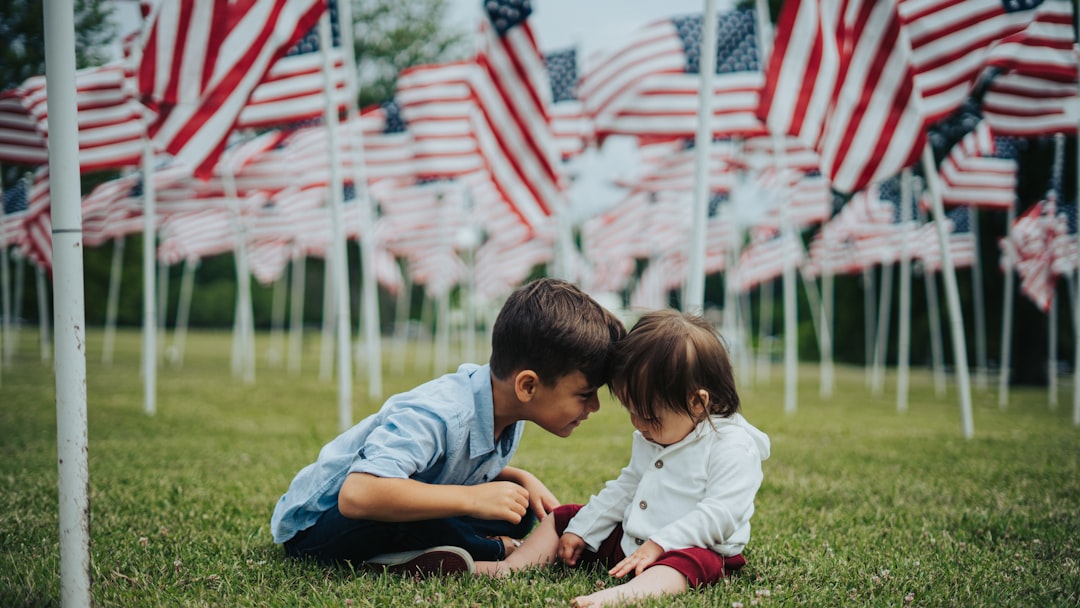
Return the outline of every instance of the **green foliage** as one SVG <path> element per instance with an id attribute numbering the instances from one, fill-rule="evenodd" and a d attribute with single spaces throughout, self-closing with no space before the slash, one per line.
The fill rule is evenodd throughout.
<path id="1" fill-rule="evenodd" d="M 999 410 L 993 393 L 974 391 L 975 438 L 962 438 L 955 390 L 937 400 L 928 374 L 913 374 L 909 411 L 897 414 L 894 395 L 870 398 L 861 368 L 840 368 L 835 399 L 817 397 L 817 368 L 802 368 L 798 412 L 784 415 L 782 381 L 741 386 L 745 415 L 771 437 L 773 450 L 756 504 L 747 568 L 728 582 L 706 590 L 641 604 L 648 606 L 726 607 L 837 606 L 1076 606 L 1080 600 L 1080 548 L 1076 534 L 1080 492 L 1080 430 L 1071 424 L 1069 408 L 1048 408 L 1045 390 L 1014 389 L 1007 411 Z M 182 370 L 165 365 L 158 375 L 157 414 L 144 415 L 138 332 L 120 332 L 113 365 L 100 364 L 101 333 L 92 330 L 86 339 L 93 600 L 101 606 L 535 606 L 566 605 L 570 598 L 615 581 L 602 572 L 554 568 L 520 574 L 502 582 L 468 578 L 414 580 L 288 560 L 270 538 L 268 522 L 274 503 L 300 468 L 337 432 L 337 384 L 316 378 L 319 338 L 309 333 L 304 344 L 305 369 L 295 376 L 269 366 L 260 355 L 257 384 L 245 385 L 229 372 L 230 334 L 202 331 L 189 336 Z M 0 606 L 34 606 L 59 604 L 55 380 L 53 368 L 40 362 L 34 328 L 23 328 L 16 358 L 0 378 L 0 489 L 5 509 L 0 521 Z M 567 440 L 530 427 L 514 463 L 537 473 L 564 502 L 584 502 L 627 462 L 631 430 L 624 411 L 603 391 L 603 408 Z M 431 375 L 426 368 L 386 374 L 386 393 L 405 391 Z M 358 419 L 377 408 L 358 380 L 353 419 Z M 431 345 L 413 345 L 408 360 L 428 354 Z M 258 353 L 265 353 L 268 336 L 259 334 Z"/>
<path id="2" fill-rule="evenodd" d="M 466 58 L 471 51 L 465 33 L 446 27 L 448 8 L 446 0 L 413 0 L 407 3 L 396 0 L 353 0 L 353 19 L 355 23 L 355 40 L 356 56 L 361 76 L 360 107 L 389 100 L 394 94 L 397 77 L 403 69 L 415 65 L 444 62 Z M 477 16 L 481 4 L 477 1 Z"/>

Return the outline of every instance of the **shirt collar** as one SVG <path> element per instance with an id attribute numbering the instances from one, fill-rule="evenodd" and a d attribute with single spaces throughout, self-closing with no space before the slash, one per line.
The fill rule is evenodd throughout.
<path id="1" fill-rule="evenodd" d="M 494 451 L 494 413 L 492 385 L 489 365 L 485 364 L 474 368 L 468 371 L 471 379 L 471 385 L 474 397 L 475 413 L 470 430 L 469 440 L 470 458 L 474 459 L 488 453 Z"/>

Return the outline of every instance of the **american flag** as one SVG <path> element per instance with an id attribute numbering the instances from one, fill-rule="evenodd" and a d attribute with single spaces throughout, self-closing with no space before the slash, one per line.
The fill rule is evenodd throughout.
<path id="1" fill-rule="evenodd" d="M 1017 169 L 1015 145 L 1007 138 L 995 137 L 988 123 L 984 120 L 978 122 L 975 127 L 960 140 L 942 161 L 938 170 L 942 180 L 943 203 L 948 206 L 968 205 L 991 210 L 1006 210 L 1014 206 L 1016 195 L 1016 179 Z"/>
<path id="2" fill-rule="evenodd" d="M 962 105 L 975 86 L 996 45 L 1008 37 L 1023 30 L 1035 17 L 1036 9 L 1044 0 L 899 0 L 898 11 L 910 43 L 916 90 L 921 94 L 923 111 L 928 125 L 943 119 Z"/>
<path id="3" fill-rule="evenodd" d="M 1002 251 L 1001 266 L 1004 272 L 1016 271 L 1021 278 L 1020 289 L 1042 312 L 1047 312 L 1055 294 L 1058 274 L 1055 269 L 1056 251 L 1068 233 L 1069 226 L 1059 218 L 1057 211 L 1056 194 L 1052 193 L 1048 198 L 1032 206 L 1015 221 L 1008 235 L 999 239 L 999 247 Z"/>
<path id="4" fill-rule="evenodd" d="M 178 157 L 200 177 L 207 177 L 226 146 L 227 139 L 253 91 L 264 78 L 271 66 L 299 39 L 315 25 L 326 7 L 324 0 L 255 0 L 241 5 L 210 0 L 193 0 L 189 2 L 160 2 L 153 17 L 150 32 L 144 44 L 138 73 L 139 89 L 145 103 L 158 114 L 149 128 L 150 136 L 163 150 Z"/>
<path id="5" fill-rule="evenodd" d="M 141 158 L 143 136 L 145 132 L 141 106 L 135 98 L 123 66 L 117 62 L 103 66 L 77 70 L 75 78 L 80 170 L 84 173 L 105 169 L 137 165 Z M 21 164 L 40 165 L 48 162 L 47 150 L 49 129 L 45 76 L 36 76 L 26 80 L 18 87 L 0 93 L 0 161 Z"/>
<path id="6" fill-rule="evenodd" d="M 856 193 L 829 222 L 823 225 L 813 239 L 809 248 L 811 257 L 806 270 L 815 276 L 826 271 L 836 274 L 857 272 L 878 262 L 877 258 L 865 256 L 859 246 L 859 239 L 889 233 L 896 216 L 896 207 L 880 199 L 876 187 Z M 881 239 L 888 245 L 888 239 Z"/>
<path id="7" fill-rule="evenodd" d="M 585 113 L 583 104 L 578 98 L 576 92 L 578 70 L 576 49 L 567 49 L 546 53 L 545 59 L 552 90 L 552 103 L 550 110 L 552 132 L 561 157 L 565 160 L 583 152 L 587 143 L 594 135 L 592 124 Z"/>
<path id="8" fill-rule="evenodd" d="M 494 180 L 507 195 L 506 199 L 529 227 L 543 224 L 557 206 L 563 204 L 565 187 L 552 132 L 548 110 L 551 104 L 551 88 L 543 56 L 537 46 L 528 18 L 532 11 L 529 0 L 484 0 L 483 5 L 485 16 L 481 21 L 479 46 L 475 61 L 481 67 L 472 89 L 481 109 L 481 117 L 488 125 L 490 152 L 485 152 Z M 487 138 L 482 136 L 480 141 L 483 148 Z"/>
<path id="9" fill-rule="evenodd" d="M 916 253 L 911 244 L 918 230 L 917 218 L 918 214 L 917 203 L 914 198 L 903 200 L 901 193 L 900 177 L 894 177 L 875 184 L 879 202 L 892 211 L 892 216 L 888 222 L 864 225 L 856 234 L 855 248 L 858 256 L 870 264 L 890 264 L 899 260 L 903 248 L 907 246 L 910 257 Z"/>
<path id="10" fill-rule="evenodd" d="M 771 236 L 753 242 L 742 251 L 735 274 L 736 287 L 738 291 L 745 292 L 762 283 L 770 281 L 782 275 L 788 263 L 798 268 L 805 256 L 803 244 L 797 232 L 793 231 L 774 231 Z"/>
<path id="11" fill-rule="evenodd" d="M 422 178 L 458 176 L 485 169 L 486 162 L 478 141 L 478 135 L 486 123 L 479 120 L 479 109 L 473 96 L 471 83 L 478 68 L 471 61 L 410 67 L 402 71 L 397 82 L 396 100 L 400 106 L 401 115 L 413 136 L 414 158 L 417 176 Z"/>
<path id="12" fill-rule="evenodd" d="M 821 156 L 821 172 L 829 179 L 834 190 L 850 194 L 894 174 L 916 162 L 926 140 L 907 49 L 894 3 L 864 0 L 836 3 L 825 0 L 790 0 L 783 5 L 777 26 L 775 47 L 768 66 L 759 114 L 773 133 L 794 135 L 813 147 Z"/>
<path id="13" fill-rule="evenodd" d="M 947 238 L 947 245 L 954 268 L 970 267 L 974 264 L 976 253 L 976 240 L 971 228 L 971 214 L 974 208 L 962 205 L 951 210 L 946 214 L 945 223 Z M 924 270 L 928 272 L 939 272 L 942 266 L 941 251 L 935 223 L 931 222 L 921 226 L 914 238 L 913 254 L 917 256 Z"/>
<path id="14" fill-rule="evenodd" d="M 21 245 L 24 255 L 31 260 L 40 268 L 51 272 L 52 266 L 52 244 L 51 203 L 49 183 L 49 165 L 42 165 L 35 170 L 29 196 L 28 206 L 23 222 L 24 240 Z"/>
<path id="15" fill-rule="evenodd" d="M 4 248 L 22 244 L 24 233 L 23 224 L 29 205 L 29 187 L 27 179 L 18 179 L 15 184 L 2 192 L 0 208 L 0 248 Z"/>
<path id="16" fill-rule="evenodd" d="M 597 135 L 621 134 L 655 136 L 693 136 L 697 129 L 700 81 L 700 61 L 703 15 L 689 15 L 651 24 L 633 36 L 625 46 L 604 59 L 582 76 L 579 93 L 592 117 Z M 713 83 L 711 130 L 714 136 L 762 134 L 765 130 L 755 114 L 764 80 L 757 53 L 755 12 L 751 9 L 737 9 L 719 15 L 716 72 Z"/>
<path id="17" fill-rule="evenodd" d="M 381 104 L 364 109 L 361 113 L 360 119 L 364 152 L 364 159 L 368 183 L 372 184 L 387 179 L 410 179 L 416 175 L 416 166 L 413 156 L 413 138 L 402 115 L 400 105 L 392 99 Z"/>
<path id="18" fill-rule="evenodd" d="M 262 128 L 318 118 L 322 117 L 326 103 L 325 93 L 327 89 L 323 72 L 323 61 L 317 24 L 309 30 L 279 59 L 272 64 L 266 75 L 251 94 L 237 121 L 236 128 Z M 338 16 L 337 0 L 330 0 L 328 4 L 330 19 L 332 44 L 329 53 L 332 67 L 330 91 L 339 110 L 346 108 L 349 93 L 346 89 L 346 82 Z"/>
<path id="19" fill-rule="evenodd" d="M 1028 137 L 1058 132 L 1075 133 L 1078 121 L 1066 111 L 1067 104 L 1076 102 L 1077 63 L 1074 49 L 1071 3 L 1060 0 L 1045 0 L 1037 10 L 1034 18 L 1024 30 L 1006 38 L 992 50 L 989 62 L 994 68 L 991 79 L 983 98 L 984 115 L 996 133 Z"/>

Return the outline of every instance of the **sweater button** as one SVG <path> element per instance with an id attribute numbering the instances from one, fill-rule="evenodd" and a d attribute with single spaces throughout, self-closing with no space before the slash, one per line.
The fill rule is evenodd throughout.
<path id="1" fill-rule="evenodd" d="M 643 500 L 639 504 L 640 509 L 644 510 L 647 509 L 647 502 Z"/>
<path id="2" fill-rule="evenodd" d="M 640 545 L 639 546 L 644 544 L 644 540 L 639 538 L 635 538 L 634 541 L 636 545 Z"/>
<path id="3" fill-rule="evenodd" d="M 655 463 L 655 468 L 659 469 L 663 468 L 664 464 L 662 460 L 657 460 Z"/>

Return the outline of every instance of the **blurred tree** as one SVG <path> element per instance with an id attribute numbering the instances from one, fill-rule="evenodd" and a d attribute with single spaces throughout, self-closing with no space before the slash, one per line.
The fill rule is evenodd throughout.
<path id="1" fill-rule="evenodd" d="M 446 26 L 448 9 L 447 0 L 412 0 L 404 3 L 399 0 L 353 0 L 354 39 L 360 82 L 359 101 L 361 107 L 388 100 L 393 96 L 398 74 L 405 68 L 419 64 L 447 62 L 466 58 L 473 51 L 465 33 Z M 477 16 L 481 5 L 477 0 Z"/>

